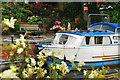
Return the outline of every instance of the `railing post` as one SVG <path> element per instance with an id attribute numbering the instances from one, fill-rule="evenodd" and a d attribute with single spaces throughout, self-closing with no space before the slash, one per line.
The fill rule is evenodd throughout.
<path id="1" fill-rule="evenodd" d="M 14 35 L 11 35 L 11 43 L 14 43 Z"/>

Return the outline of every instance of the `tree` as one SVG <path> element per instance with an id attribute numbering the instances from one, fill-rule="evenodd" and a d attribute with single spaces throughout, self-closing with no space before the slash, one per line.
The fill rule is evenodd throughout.
<path id="1" fill-rule="evenodd" d="M 72 18 L 74 18 L 83 13 L 83 10 L 82 3 L 78 2 L 77 3 L 75 2 L 68 2 L 64 4 L 64 8 L 63 11 L 64 9 L 63 13 L 64 11 L 64 16 Z"/>
<path id="2" fill-rule="evenodd" d="M 104 3 L 99 3 L 101 6 L 99 6 L 105 8 L 101 11 L 99 12 L 102 14 L 109 14 L 110 16 L 110 22 L 113 23 L 120 23 L 120 2 L 108 2 Z M 103 4 L 105 6 L 102 6 Z"/>

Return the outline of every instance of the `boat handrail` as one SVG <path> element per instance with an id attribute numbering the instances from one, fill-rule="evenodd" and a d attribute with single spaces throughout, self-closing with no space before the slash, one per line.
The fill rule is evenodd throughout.
<path id="1" fill-rule="evenodd" d="M 81 32 L 79 33 L 85 32 L 89 33 L 90 32 L 112 32 L 108 30 L 79 30 L 75 32 Z"/>

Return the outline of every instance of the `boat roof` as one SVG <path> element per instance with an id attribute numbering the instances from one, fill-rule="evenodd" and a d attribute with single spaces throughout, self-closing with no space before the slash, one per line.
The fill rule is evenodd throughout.
<path id="1" fill-rule="evenodd" d="M 87 30 L 89 31 L 76 31 L 78 32 L 74 31 L 59 31 L 56 33 L 65 33 L 78 35 L 83 36 L 89 36 L 102 35 L 111 35 L 115 34 L 115 33 L 103 31 L 91 31 Z"/>
<path id="2" fill-rule="evenodd" d="M 120 29 L 120 25 L 117 23 L 113 23 L 101 22 L 97 22 L 99 23 L 95 23 L 88 26 L 89 27 L 91 27 L 97 25 L 102 25 L 100 24 L 106 25 L 113 26 L 111 27 L 118 28 L 119 27 Z"/>

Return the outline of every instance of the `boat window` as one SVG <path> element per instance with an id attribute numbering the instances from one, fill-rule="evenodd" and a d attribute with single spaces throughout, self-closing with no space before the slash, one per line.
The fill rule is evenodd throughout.
<path id="1" fill-rule="evenodd" d="M 90 41 L 90 37 L 86 37 L 86 45 L 88 45 Z"/>
<path id="2" fill-rule="evenodd" d="M 83 39 L 82 43 L 80 44 L 83 45 L 89 45 L 90 39 L 90 37 L 89 36 L 85 36 Z"/>
<path id="3" fill-rule="evenodd" d="M 68 38 L 67 43 L 66 41 L 66 45 L 74 45 L 77 38 L 69 35 Z"/>
<path id="4" fill-rule="evenodd" d="M 120 28 L 117 28 L 117 31 L 115 32 L 120 33 Z"/>
<path id="5" fill-rule="evenodd" d="M 62 34 L 62 35 L 59 40 L 59 44 L 65 44 L 66 43 L 68 39 L 68 35 Z"/>
<path id="6" fill-rule="evenodd" d="M 107 25 L 103 25 L 102 28 L 103 30 L 107 30 L 115 32 L 115 28 L 111 26 Z"/>
<path id="7" fill-rule="evenodd" d="M 90 30 L 96 30 L 97 28 L 97 30 L 101 28 L 101 25 L 97 25 L 90 27 Z"/>
<path id="8" fill-rule="evenodd" d="M 95 44 L 102 44 L 102 41 L 103 37 L 101 36 L 95 36 L 94 40 L 95 38 Z"/>
<path id="9" fill-rule="evenodd" d="M 108 30 L 114 32 L 115 32 L 115 28 L 109 25 L 108 25 L 102 24 L 104 25 L 96 25 L 89 28 L 91 30 Z M 120 30 L 116 31 L 119 32 L 120 32 Z"/>
<path id="10" fill-rule="evenodd" d="M 94 37 L 93 35 L 90 39 L 89 44 L 90 45 L 95 45 Z"/>
<path id="11" fill-rule="evenodd" d="M 62 34 L 56 34 L 56 35 L 53 42 L 55 44 L 59 44 L 59 38 L 60 38 Z"/>
<path id="12" fill-rule="evenodd" d="M 113 39 L 116 40 L 120 40 L 120 36 L 113 36 Z"/>
<path id="13" fill-rule="evenodd" d="M 103 40 L 102 42 L 103 39 L 103 36 L 93 36 L 89 37 L 91 36 L 87 36 L 83 39 L 82 44 L 83 45 L 89 45 L 102 44 Z"/>
<path id="14" fill-rule="evenodd" d="M 103 39 L 103 44 L 111 44 L 112 42 L 109 36 L 104 36 Z"/>

